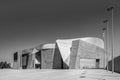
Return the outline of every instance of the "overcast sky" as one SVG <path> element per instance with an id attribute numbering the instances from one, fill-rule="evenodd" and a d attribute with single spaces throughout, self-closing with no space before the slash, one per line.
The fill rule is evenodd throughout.
<path id="1" fill-rule="evenodd" d="M 110 19 L 110 12 L 107 12 L 106 9 L 107 8 L 112 5 L 115 6 L 114 15 L 114 21 L 115 41 L 115 53 L 120 53 L 120 0 L 1 0 L 0 3 L 0 61 L 6 61 L 11 62 L 12 60 L 12 55 L 15 51 L 33 47 L 38 45 L 42 43 L 54 43 L 56 39 L 68 39 L 72 38 L 91 37 L 95 37 L 102 38 L 102 27 L 106 26 L 101 22 L 105 19 Z"/>

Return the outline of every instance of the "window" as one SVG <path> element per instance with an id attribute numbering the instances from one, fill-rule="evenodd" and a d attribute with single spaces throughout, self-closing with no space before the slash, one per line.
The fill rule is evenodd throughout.
<path id="1" fill-rule="evenodd" d="M 18 52 L 15 52 L 14 55 L 14 61 L 16 62 L 18 58 Z"/>
<path id="2" fill-rule="evenodd" d="M 99 62 L 99 59 L 96 59 L 96 62 Z"/>

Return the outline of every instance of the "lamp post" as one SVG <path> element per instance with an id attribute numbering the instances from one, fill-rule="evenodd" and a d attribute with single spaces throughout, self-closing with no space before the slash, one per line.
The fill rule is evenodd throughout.
<path id="1" fill-rule="evenodd" d="M 108 20 L 104 20 L 103 23 L 106 23 L 106 29 L 103 28 L 103 30 L 105 34 L 103 35 L 105 35 L 104 38 L 105 42 L 104 40 L 105 50 L 106 54 L 105 52 L 106 58 L 105 56 L 106 60 L 106 65 L 107 71 L 109 69 L 108 64 L 108 52 L 109 54 L 108 49 L 108 42 L 109 32 L 108 34 L 109 30 L 108 24 L 109 24 Z"/>
<path id="2" fill-rule="evenodd" d="M 112 29 L 111 33 L 112 31 L 111 38 L 111 45 L 112 51 L 111 49 L 112 57 L 112 74 L 114 71 L 114 32 L 113 19 L 113 13 L 114 7 L 111 7 L 107 8 L 107 11 L 111 11 L 111 17 L 112 25 Z"/>
<path id="3" fill-rule="evenodd" d="M 101 30 L 103 30 L 103 35 L 104 47 L 104 70 L 106 66 L 106 50 L 107 52 L 106 47 L 106 28 L 105 27 Z"/>

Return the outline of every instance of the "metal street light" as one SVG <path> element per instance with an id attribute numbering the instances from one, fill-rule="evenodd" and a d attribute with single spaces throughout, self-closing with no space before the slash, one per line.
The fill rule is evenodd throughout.
<path id="1" fill-rule="evenodd" d="M 103 35 L 104 47 L 104 70 L 106 66 L 106 28 L 105 27 L 101 30 L 103 30 Z"/>
<path id="2" fill-rule="evenodd" d="M 104 58 L 106 58 L 106 62 L 107 70 L 109 69 L 108 64 L 108 42 L 109 32 L 108 34 L 109 30 L 108 24 L 109 24 L 108 20 L 104 20 L 103 23 L 106 23 L 106 29 L 103 28 L 104 34 L 105 32 L 104 41 L 105 39 L 104 43 L 105 47 L 105 50 L 106 54 L 105 52 L 106 57 Z"/>
<path id="3" fill-rule="evenodd" d="M 111 15 L 112 23 L 112 28 L 111 41 L 112 41 L 111 45 L 112 51 L 111 49 L 112 55 L 112 74 L 114 71 L 114 33 L 113 20 L 113 13 L 114 7 L 110 7 L 106 9 L 108 10 L 106 11 L 111 11 Z"/>

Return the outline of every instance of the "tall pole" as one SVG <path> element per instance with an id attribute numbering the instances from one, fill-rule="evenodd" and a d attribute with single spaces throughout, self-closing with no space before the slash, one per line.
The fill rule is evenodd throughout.
<path id="1" fill-rule="evenodd" d="M 106 39 L 104 44 L 105 46 L 106 51 L 105 49 L 106 55 L 106 64 L 107 72 L 109 68 L 108 63 L 108 52 L 109 54 L 108 49 L 108 42 L 109 32 L 108 34 L 109 30 L 108 27 L 109 29 L 108 24 L 109 24 L 108 20 L 104 20 L 103 23 L 106 23 L 106 32 L 105 37 Z"/>
<path id="2" fill-rule="evenodd" d="M 109 69 L 108 59 L 109 55 L 109 48 L 108 44 L 109 40 L 108 42 L 109 38 L 109 21 L 107 21 L 106 25 L 107 23 L 107 28 L 106 32 L 107 30 L 106 35 L 107 35 L 106 37 L 106 41 L 107 41 L 106 43 L 107 47 L 106 45 L 107 51 L 107 72 Z"/>
<path id="3" fill-rule="evenodd" d="M 106 67 L 106 51 L 107 53 L 106 44 L 106 28 L 103 28 L 103 35 L 104 47 L 104 70 Z"/>
<path id="4" fill-rule="evenodd" d="M 114 7 L 109 7 L 111 8 L 107 8 L 107 11 L 111 11 L 112 13 L 111 17 L 112 23 L 112 29 L 111 33 L 112 31 L 111 37 L 111 41 L 112 41 L 111 45 L 112 51 L 111 50 L 112 54 L 112 74 L 114 71 L 114 32 L 113 19 L 113 11 Z"/>

